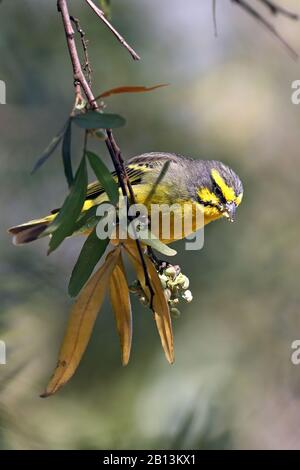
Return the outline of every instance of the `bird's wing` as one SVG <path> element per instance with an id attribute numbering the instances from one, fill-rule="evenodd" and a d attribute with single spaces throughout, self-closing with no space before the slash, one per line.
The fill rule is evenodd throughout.
<path id="1" fill-rule="evenodd" d="M 139 184 L 146 173 L 153 172 L 155 169 L 159 171 L 163 166 L 166 161 L 173 161 L 177 162 L 178 158 L 179 157 L 172 154 L 164 153 L 155 152 L 143 154 L 132 158 L 127 162 L 126 168 L 127 174 L 132 185 Z M 97 181 L 92 183 L 88 186 L 87 195 L 87 199 L 95 199 L 104 192 L 102 185 Z M 117 177 L 116 172 L 113 172 L 112 175 L 117 182 Z"/>
<path id="2" fill-rule="evenodd" d="M 128 161 L 128 165 L 131 166 L 135 165 L 138 168 L 149 169 L 160 168 L 168 161 L 177 163 L 183 159 L 179 155 L 167 153 L 159 152 L 149 152 L 151 153 L 146 153 L 132 158 Z"/>
<path id="3" fill-rule="evenodd" d="M 145 174 L 153 172 L 154 168 L 160 169 L 166 161 L 172 159 L 172 154 L 154 153 L 147 153 L 149 154 L 144 154 L 134 157 L 129 160 L 126 165 L 126 171 L 129 178 L 131 184 L 134 185 L 141 183 L 142 179 Z M 88 185 L 87 192 L 86 201 L 96 199 L 105 192 L 103 187 L 99 181 L 96 181 Z M 117 182 L 117 175 L 115 171 L 111 173 L 113 177 Z M 59 212 L 60 208 L 51 211 L 52 215 Z"/>
<path id="4" fill-rule="evenodd" d="M 144 171 L 141 167 L 137 169 L 134 165 L 128 165 L 126 168 L 127 174 L 132 185 L 137 184 L 141 181 L 142 176 L 144 175 Z M 94 199 L 96 198 L 104 192 L 103 186 L 97 181 L 94 182 L 88 185 L 87 192 L 87 199 Z M 117 175 L 115 171 L 111 173 L 113 177 L 117 182 Z"/>

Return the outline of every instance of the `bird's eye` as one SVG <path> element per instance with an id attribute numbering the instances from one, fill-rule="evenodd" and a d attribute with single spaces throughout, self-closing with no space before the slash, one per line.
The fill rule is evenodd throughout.
<path id="1" fill-rule="evenodd" d="M 215 195 L 220 199 L 223 198 L 223 194 L 219 187 L 217 185 L 214 190 Z"/>

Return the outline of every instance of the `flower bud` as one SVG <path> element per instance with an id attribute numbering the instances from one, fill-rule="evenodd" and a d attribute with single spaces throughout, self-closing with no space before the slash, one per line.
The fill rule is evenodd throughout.
<path id="1" fill-rule="evenodd" d="M 170 312 L 172 316 L 172 317 L 177 318 L 181 315 L 181 312 L 176 308 L 171 308 Z"/>

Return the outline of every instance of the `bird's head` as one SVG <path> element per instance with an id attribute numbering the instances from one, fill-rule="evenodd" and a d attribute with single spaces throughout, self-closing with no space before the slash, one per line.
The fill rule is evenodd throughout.
<path id="1" fill-rule="evenodd" d="M 243 187 L 241 181 L 234 171 L 222 163 L 217 161 L 205 161 L 204 164 L 205 168 L 202 167 L 199 173 L 199 178 L 197 182 L 197 202 L 204 206 L 207 217 L 215 218 L 224 217 L 232 222 L 235 220 L 236 210 L 242 200 L 243 194 Z"/>

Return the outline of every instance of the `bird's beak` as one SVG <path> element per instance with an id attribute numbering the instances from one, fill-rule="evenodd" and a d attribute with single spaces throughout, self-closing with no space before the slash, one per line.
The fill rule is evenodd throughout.
<path id="1" fill-rule="evenodd" d="M 226 204 L 225 207 L 223 214 L 230 222 L 234 222 L 236 217 L 236 210 L 237 206 L 236 206 L 235 202 L 230 202 Z"/>

